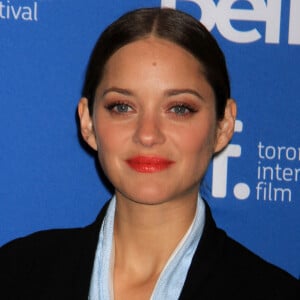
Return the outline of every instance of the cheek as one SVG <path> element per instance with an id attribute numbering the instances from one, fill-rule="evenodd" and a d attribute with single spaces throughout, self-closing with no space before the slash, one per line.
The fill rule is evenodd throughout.
<path id="1" fill-rule="evenodd" d="M 119 152 L 121 148 L 120 137 L 120 131 L 115 129 L 113 126 L 106 126 L 104 122 L 99 124 L 99 123 L 95 126 L 95 130 L 96 140 L 98 148 L 98 159 L 102 169 L 106 175 L 110 178 L 111 176 L 110 171 L 111 173 L 111 166 L 115 166 L 115 159 Z"/>
<path id="2" fill-rule="evenodd" d="M 117 125 L 110 121 L 106 118 L 100 114 L 99 115 L 95 114 L 97 115 L 94 118 L 94 122 L 95 134 L 97 143 L 99 150 L 105 151 L 114 152 L 114 149 L 118 149 L 123 142 L 125 135 L 124 129 L 120 130 L 120 126 Z"/>
<path id="3" fill-rule="evenodd" d="M 197 124 L 185 129 L 184 131 L 178 130 L 174 132 L 177 132 L 173 135 L 173 139 L 177 146 L 182 152 L 187 154 L 187 159 L 189 156 L 197 156 L 207 154 L 210 158 L 214 151 L 215 137 L 216 136 L 215 129 L 215 124 L 211 123 L 202 123 L 207 125 L 201 127 Z"/>

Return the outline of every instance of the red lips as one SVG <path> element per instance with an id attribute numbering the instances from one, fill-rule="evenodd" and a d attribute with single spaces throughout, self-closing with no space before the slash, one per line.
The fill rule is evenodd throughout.
<path id="1" fill-rule="evenodd" d="M 145 173 L 149 173 L 158 172 L 168 168 L 169 167 L 175 162 L 164 158 L 158 157 L 141 156 L 137 156 L 126 160 L 126 161 L 131 168 L 138 172 Z"/>

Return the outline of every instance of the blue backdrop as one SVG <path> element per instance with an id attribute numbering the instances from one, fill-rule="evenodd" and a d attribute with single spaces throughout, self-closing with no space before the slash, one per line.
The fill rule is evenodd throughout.
<path id="1" fill-rule="evenodd" d="M 98 175 L 94 159 L 79 143 L 76 121 L 76 108 L 89 55 L 101 31 L 116 18 L 130 9 L 149 6 L 168 6 L 183 10 L 202 20 L 219 42 L 226 55 L 232 84 L 232 95 L 238 104 L 238 118 L 235 135 L 230 146 L 211 164 L 204 183 L 202 192 L 209 202 L 218 225 L 223 228 L 233 237 L 264 258 L 286 270 L 298 278 L 300 273 L 300 161 L 299 122 L 300 50 L 300 0 L 253 0 L 249 1 L 227 0 L 161 0 L 115 0 L 111 1 L 97 0 L 1 0 L 0 5 L 0 126 L 1 130 L 0 149 L 0 246 L 10 240 L 41 229 L 83 226 L 93 221 L 102 205 L 111 196 Z"/>

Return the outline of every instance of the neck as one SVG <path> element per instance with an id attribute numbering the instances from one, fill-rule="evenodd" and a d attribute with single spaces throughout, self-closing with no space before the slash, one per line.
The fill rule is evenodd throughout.
<path id="1" fill-rule="evenodd" d="M 117 196 L 117 201 L 114 230 L 116 263 L 122 264 L 122 268 L 130 268 L 134 265 L 138 268 L 139 265 L 143 267 L 143 271 L 148 267 L 154 272 L 160 272 L 173 251 L 189 228 L 194 218 L 197 204 L 197 194 L 183 199 L 170 201 L 154 205 L 148 205 L 135 202 Z"/>

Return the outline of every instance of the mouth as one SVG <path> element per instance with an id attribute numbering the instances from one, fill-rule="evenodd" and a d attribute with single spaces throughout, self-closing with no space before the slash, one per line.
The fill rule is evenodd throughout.
<path id="1" fill-rule="evenodd" d="M 161 171 L 166 169 L 170 167 L 174 162 L 174 161 L 159 157 L 139 156 L 135 156 L 137 157 L 133 157 L 126 160 L 127 164 L 134 170 L 141 173 L 152 173 Z"/>

